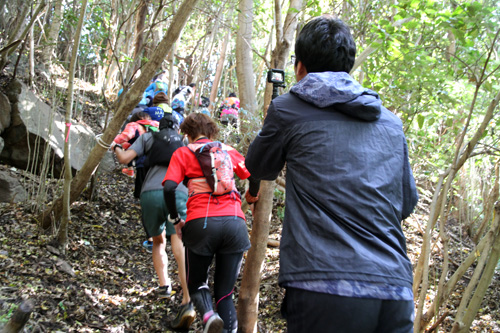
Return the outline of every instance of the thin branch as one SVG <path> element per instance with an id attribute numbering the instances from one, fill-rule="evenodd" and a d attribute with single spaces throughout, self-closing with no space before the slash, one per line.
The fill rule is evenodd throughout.
<path id="1" fill-rule="evenodd" d="M 486 69 L 492 54 L 494 50 L 496 45 L 496 41 L 500 33 L 500 28 L 496 33 L 494 38 L 490 46 L 490 49 L 489 49 L 487 58 L 483 67 L 483 69 L 478 84 L 482 84 L 484 82 L 483 78 L 485 79 L 488 77 L 485 78 Z"/>
<path id="2" fill-rule="evenodd" d="M 445 320 L 449 313 L 449 311 L 445 311 L 441 317 L 425 332 L 430 333 L 432 332 L 439 327 L 440 324 Z"/>

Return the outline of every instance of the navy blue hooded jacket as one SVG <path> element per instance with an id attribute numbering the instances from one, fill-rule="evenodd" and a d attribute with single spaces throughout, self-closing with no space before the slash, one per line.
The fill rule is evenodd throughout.
<path id="1" fill-rule="evenodd" d="M 390 284 L 407 287 L 412 287 L 412 265 L 406 253 L 406 243 L 400 222 L 411 214 L 418 200 L 416 188 L 409 162 L 407 145 L 400 120 L 382 105 L 376 93 L 359 85 L 351 76 L 342 72 L 310 73 L 293 87 L 290 92 L 274 99 L 271 103 L 262 129 L 249 148 L 245 163 L 252 176 L 258 179 L 271 180 L 275 179 L 286 163 L 286 205 L 280 249 L 280 285 L 293 281 L 334 280 L 350 280 Z"/>

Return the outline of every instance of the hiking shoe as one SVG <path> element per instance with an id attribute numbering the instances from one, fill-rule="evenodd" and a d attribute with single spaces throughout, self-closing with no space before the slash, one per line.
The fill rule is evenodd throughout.
<path id="1" fill-rule="evenodd" d="M 134 177 L 135 173 L 133 169 L 123 168 L 122 171 L 123 174 L 130 177 Z"/>
<path id="2" fill-rule="evenodd" d="M 203 332 L 206 333 L 221 333 L 223 330 L 224 323 L 223 321 L 217 313 L 214 313 L 207 321 L 204 328 Z"/>
<path id="3" fill-rule="evenodd" d="M 142 243 L 143 248 L 149 253 L 152 253 L 153 246 L 153 242 L 151 242 L 147 240 Z"/>
<path id="4" fill-rule="evenodd" d="M 182 304 L 175 318 L 171 321 L 170 325 L 172 329 L 181 330 L 188 330 L 190 326 L 193 322 L 195 320 L 196 314 L 192 303 L 190 302 L 183 305 Z"/>
<path id="5" fill-rule="evenodd" d="M 169 284 L 165 286 L 160 286 L 157 290 L 157 296 L 160 298 L 168 298 L 170 297 L 172 292 L 172 288 L 171 284 Z"/>

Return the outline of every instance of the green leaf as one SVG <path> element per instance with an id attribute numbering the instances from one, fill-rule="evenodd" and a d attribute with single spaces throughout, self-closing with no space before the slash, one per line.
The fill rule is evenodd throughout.
<path id="1" fill-rule="evenodd" d="M 457 16 L 463 13 L 463 7 L 461 6 L 457 6 L 457 8 L 453 11 L 452 15 L 455 16 Z"/>
<path id="2" fill-rule="evenodd" d="M 491 81 L 487 81 L 483 84 L 483 88 L 484 87 L 486 91 L 491 92 L 493 91 L 493 86 Z"/>
<path id="3" fill-rule="evenodd" d="M 414 29 L 418 27 L 419 26 L 419 22 L 418 22 L 414 20 L 407 22 L 403 25 L 409 29 Z"/>
<path id="4" fill-rule="evenodd" d="M 425 117 L 421 114 L 418 114 L 417 117 L 417 122 L 420 130 L 421 128 L 422 130 L 425 121 Z"/>
<path id="5" fill-rule="evenodd" d="M 419 0 L 412 0 L 410 3 L 410 7 L 414 8 L 418 8 L 420 4 L 421 1 Z"/>

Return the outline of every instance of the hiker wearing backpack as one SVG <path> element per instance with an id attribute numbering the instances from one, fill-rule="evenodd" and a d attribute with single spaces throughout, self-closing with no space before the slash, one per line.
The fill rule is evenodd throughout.
<path id="1" fill-rule="evenodd" d="M 153 101 L 153 106 L 150 106 L 143 111 L 149 114 L 150 114 L 151 118 L 158 121 L 163 117 L 165 113 L 172 113 L 172 110 L 168 103 L 168 96 L 163 92 L 159 92 L 154 96 Z"/>
<path id="2" fill-rule="evenodd" d="M 154 103 L 153 98 L 160 92 L 162 92 L 166 94 L 168 90 L 168 86 L 166 72 L 163 72 L 153 77 L 152 81 L 151 79 L 151 84 L 147 87 L 145 91 L 145 95 Z"/>
<path id="3" fill-rule="evenodd" d="M 233 91 L 223 102 L 219 109 L 219 119 L 222 124 L 226 126 L 230 124 L 231 125 L 236 128 L 238 127 L 238 120 L 240 104 L 240 100 L 239 100 Z"/>
<path id="4" fill-rule="evenodd" d="M 413 332 L 412 264 L 406 253 L 406 242 L 401 221 L 410 216 L 419 198 L 409 160 L 408 147 L 400 119 L 384 107 L 377 93 L 363 87 L 349 74 L 355 62 L 356 46 L 349 28 L 344 22 L 329 15 L 323 15 L 308 22 L 301 30 L 296 40 L 294 69 L 297 82 L 289 92 L 273 99 L 270 105 L 261 131 L 250 145 L 245 162 L 254 177 L 266 180 L 274 180 L 286 164 L 286 205 L 280 249 L 280 268 L 278 284 L 286 289 L 282 312 L 287 321 L 288 333 L 317 332 L 406 332 Z"/>
<path id="5" fill-rule="evenodd" d="M 171 115 L 167 115 L 160 120 L 159 132 L 149 132 L 142 135 L 125 151 L 120 145 L 113 146 L 115 153 L 120 163 L 127 163 L 136 157 L 146 156 L 147 173 L 140 194 L 140 199 L 142 215 L 146 232 L 153 237 L 153 246 L 152 255 L 153 263 L 159 282 L 157 293 L 158 298 L 169 298 L 172 291 L 172 285 L 168 273 L 168 257 L 166 251 L 166 239 L 170 238 L 171 245 L 173 254 L 178 265 L 179 278 L 183 293 L 180 311 L 172 323 L 172 329 L 188 329 L 195 317 L 195 313 L 191 306 L 189 292 L 187 286 L 184 253 L 184 247 L 172 223 L 167 221 L 168 211 L 164 201 L 162 181 L 167 171 L 172 153 L 178 148 L 183 146 L 182 137 L 177 131 L 175 118 Z M 186 214 L 187 189 L 181 184 L 173 190 L 177 196 L 174 205 L 176 213 L 185 218 Z"/>
<path id="6" fill-rule="evenodd" d="M 151 98 L 147 95 L 146 91 L 144 91 L 141 99 L 136 107 L 142 108 L 143 109 L 145 108 L 152 103 L 152 98 Z M 122 88 L 118 91 L 117 96 L 118 98 L 123 92 L 123 88 Z"/>
<path id="7" fill-rule="evenodd" d="M 112 147 L 116 144 L 121 144 L 124 149 L 128 149 L 135 141 L 138 137 L 147 132 L 153 132 L 158 131 L 159 124 L 158 121 L 152 120 L 149 114 L 141 111 L 138 111 L 132 115 L 130 122 L 127 123 L 121 133 L 116 136 L 113 142 Z M 133 194 L 135 198 L 140 198 L 141 188 L 146 175 L 146 171 L 144 167 L 144 163 L 145 157 L 139 157 L 128 163 L 127 167 L 122 169 L 122 173 L 130 177 L 135 177 L 134 191 Z M 147 239 L 142 244 L 145 250 L 150 253 L 152 252 L 153 243 L 151 237 L 147 234 Z"/>
<path id="8" fill-rule="evenodd" d="M 202 96 L 199 98 L 198 107 L 196 111 L 197 112 L 205 114 L 210 117 L 211 115 L 209 108 L 210 104 L 210 101 L 208 97 Z"/>
<path id="9" fill-rule="evenodd" d="M 166 114 L 172 114 L 177 121 L 176 126 L 179 126 L 182 122 L 184 118 L 179 112 L 172 110 L 168 103 L 168 97 L 165 92 L 160 92 L 155 95 L 153 102 L 153 106 L 147 108 L 143 111 L 150 114 L 153 119 L 157 119 L 158 121 Z"/>
<path id="10" fill-rule="evenodd" d="M 139 111 L 134 113 L 129 121 L 124 128 L 121 133 L 117 135 L 113 141 L 113 145 L 120 144 L 126 149 L 141 135 L 149 131 L 156 131 L 159 125 L 158 121 L 152 120 L 149 114 L 145 112 Z M 132 177 L 135 175 L 133 166 L 129 166 L 121 171 L 126 175 Z M 139 161 L 139 167 L 136 162 L 136 168 L 142 168 L 142 161 Z M 139 196 L 139 192 L 137 192 L 137 199 Z M 140 191 L 140 185 L 138 190 Z"/>
<path id="11" fill-rule="evenodd" d="M 200 113 L 192 113 L 186 117 L 180 128 L 182 133 L 188 136 L 189 145 L 178 149 L 173 155 L 166 175 L 163 181 L 165 199 L 169 212 L 169 216 L 185 246 L 188 271 L 188 286 L 192 301 L 201 316 L 205 332 L 236 332 L 238 325 L 232 292 L 239 273 L 244 252 L 250 248 L 250 244 L 244 214 L 241 209 L 241 199 L 234 182 L 234 173 L 241 179 L 250 179 L 250 186 L 244 198 L 250 203 L 258 201 L 259 182 L 254 180 L 246 168 L 243 156 L 231 147 L 211 140 L 216 139 L 219 130 L 217 124 L 207 115 Z M 189 197 L 187 204 L 187 217 L 180 216 L 176 210 L 177 184 L 187 182 Z M 213 300 L 208 287 L 208 271 L 215 255 L 214 294 L 217 313 L 213 308 Z M 216 173 L 211 172 L 217 167 Z"/>
<path id="12" fill-rule="evenodd" d="M 177 112 L 182 115 L 184 115 L 185 110 L 187 107 L 187 105 L 192 97 L 193 96 L 196 85 L 195 83 L 192 83 L 187 86 L 178 87 L 174 93 L 171 106 L 173 110 Z"/>

